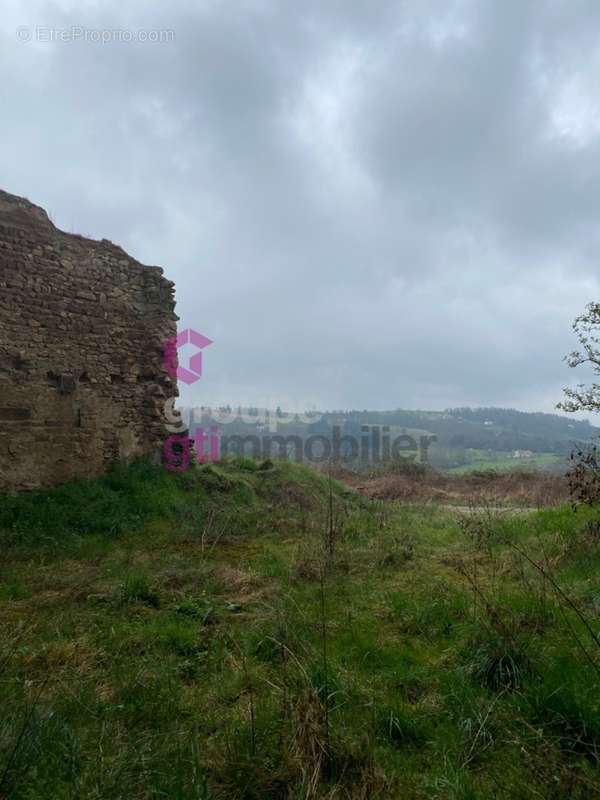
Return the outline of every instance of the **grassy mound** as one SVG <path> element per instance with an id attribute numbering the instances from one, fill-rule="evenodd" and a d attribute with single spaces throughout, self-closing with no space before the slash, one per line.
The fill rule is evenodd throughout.
<path id="1" fill-rule="evenodd" d="M 68 545 L 73 538 L 96 536 L 115 536 L 127 531 L 141 530 L 151 520 L 179 520 L 194 514 L 200 518 L 208 514 L 216 507 L 222 512 L 241 513 L 271 509 L 277 505 L 310 508 L 324 502 L 329 492 L 329 482 L 327 476 L 291 462 L 254 461 L 246 458 L 233 458 L 219 464 L 200 465 L 182 474 L 171 473 L 160 467 L 141 462 L 129 467 L 116 467 L 108 475 L 92 480 L 69 483 L 48 491 L 25 493 L 0 498 L 0 543 L 5 546 L 24 544 Z M 348 492 L 337 482 L 333 482 L 332 490 L 336 496 Z"/>

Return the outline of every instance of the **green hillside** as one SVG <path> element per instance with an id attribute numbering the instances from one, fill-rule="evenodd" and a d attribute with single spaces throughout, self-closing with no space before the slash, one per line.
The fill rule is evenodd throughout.
<path id="1" fill-rule="evenodd" d="M 256 423 L 250 410 L 244 412 L 244 421 L 228 406 L 232 416 L 224 425 L 207 413 L 204 419 L 195 417 L 196 425 L 217 424 L 224 437 L 263 435 L 268 431 L 289 437 L 296 436 L 305 441 L 312 436 L 323 436 L 332 442 L 336 431 L 343 437 L 352 437 L 359 442 L 366 431 L 385 428 L 391 438 L 407 433 L 418 442 L 422 435 L 434 440 L 427 450 L 428 461 L 439 470 L 460 471 L 479 468 L 507 469 L 538 468 L 564 471 L 569 457 L 576 445 L 600 435 L 600 429 L 586 421 L 563 415 L 523 412 L 509 409 L 489 408 L 472 409 L 467 408 L 432 411 L 395 409 L 391 411 L 345 410 L 315 413 L 315 421 L 309 424 L 298 420 L 294 415 L 255 409 Z M 370 449 L 366 456 L 356 460 L 352 466 L 359 468 L 366 462 L 372 462 L 378 458 Z M 279 455 L 270 451 L 262 456 Z"/>

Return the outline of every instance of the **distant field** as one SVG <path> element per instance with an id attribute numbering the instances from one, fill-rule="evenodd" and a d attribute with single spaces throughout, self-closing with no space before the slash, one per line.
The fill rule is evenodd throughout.
<path id="1" fill-rule="evenodd" d="M 467 450 L 466 452 L 468 461 L 462 465 L 449 468 L 443 471 L 453 474 L 464 474 L 476 470 L 486 470 L 507 471 L 527 469 L 559 469 L 562 465 L 566 465 L 566 458 L 554 453 L 537 453 L 531 458 L 515 458 L 511 453 L 499 452 L 491 457 L 489 451 Z"/>

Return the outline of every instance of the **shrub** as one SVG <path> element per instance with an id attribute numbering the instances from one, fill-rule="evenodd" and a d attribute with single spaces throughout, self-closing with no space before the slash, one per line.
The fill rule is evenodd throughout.
<path id="1" fill-rule="evenodd" d="M 600 503 L 600 456 L 596 443 L 577 448 L 571 455 L 571 466 L 567 474 L 570 493 L 574 503 L 595 506 Z"/>

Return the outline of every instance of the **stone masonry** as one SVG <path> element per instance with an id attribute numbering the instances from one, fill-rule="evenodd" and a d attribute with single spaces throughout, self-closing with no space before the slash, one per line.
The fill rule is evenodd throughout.
<path id="1" fill-rule="evenodd" d="M 176 382 L 167 374 L 163 362 L 164 341 L 176 335 L 174 287 L 159 267 L 144 266 L 108 240 L 97 241 L 60 231 L 51 223 L 45 211 L 22 198 L 0 191 L 0 492 L 45 487 L 73 479 L 99 475 L 116 461 L 129 462 L 140 456 L 158 461 L 165 436 L 164 401 L 177 395 Z"/>

